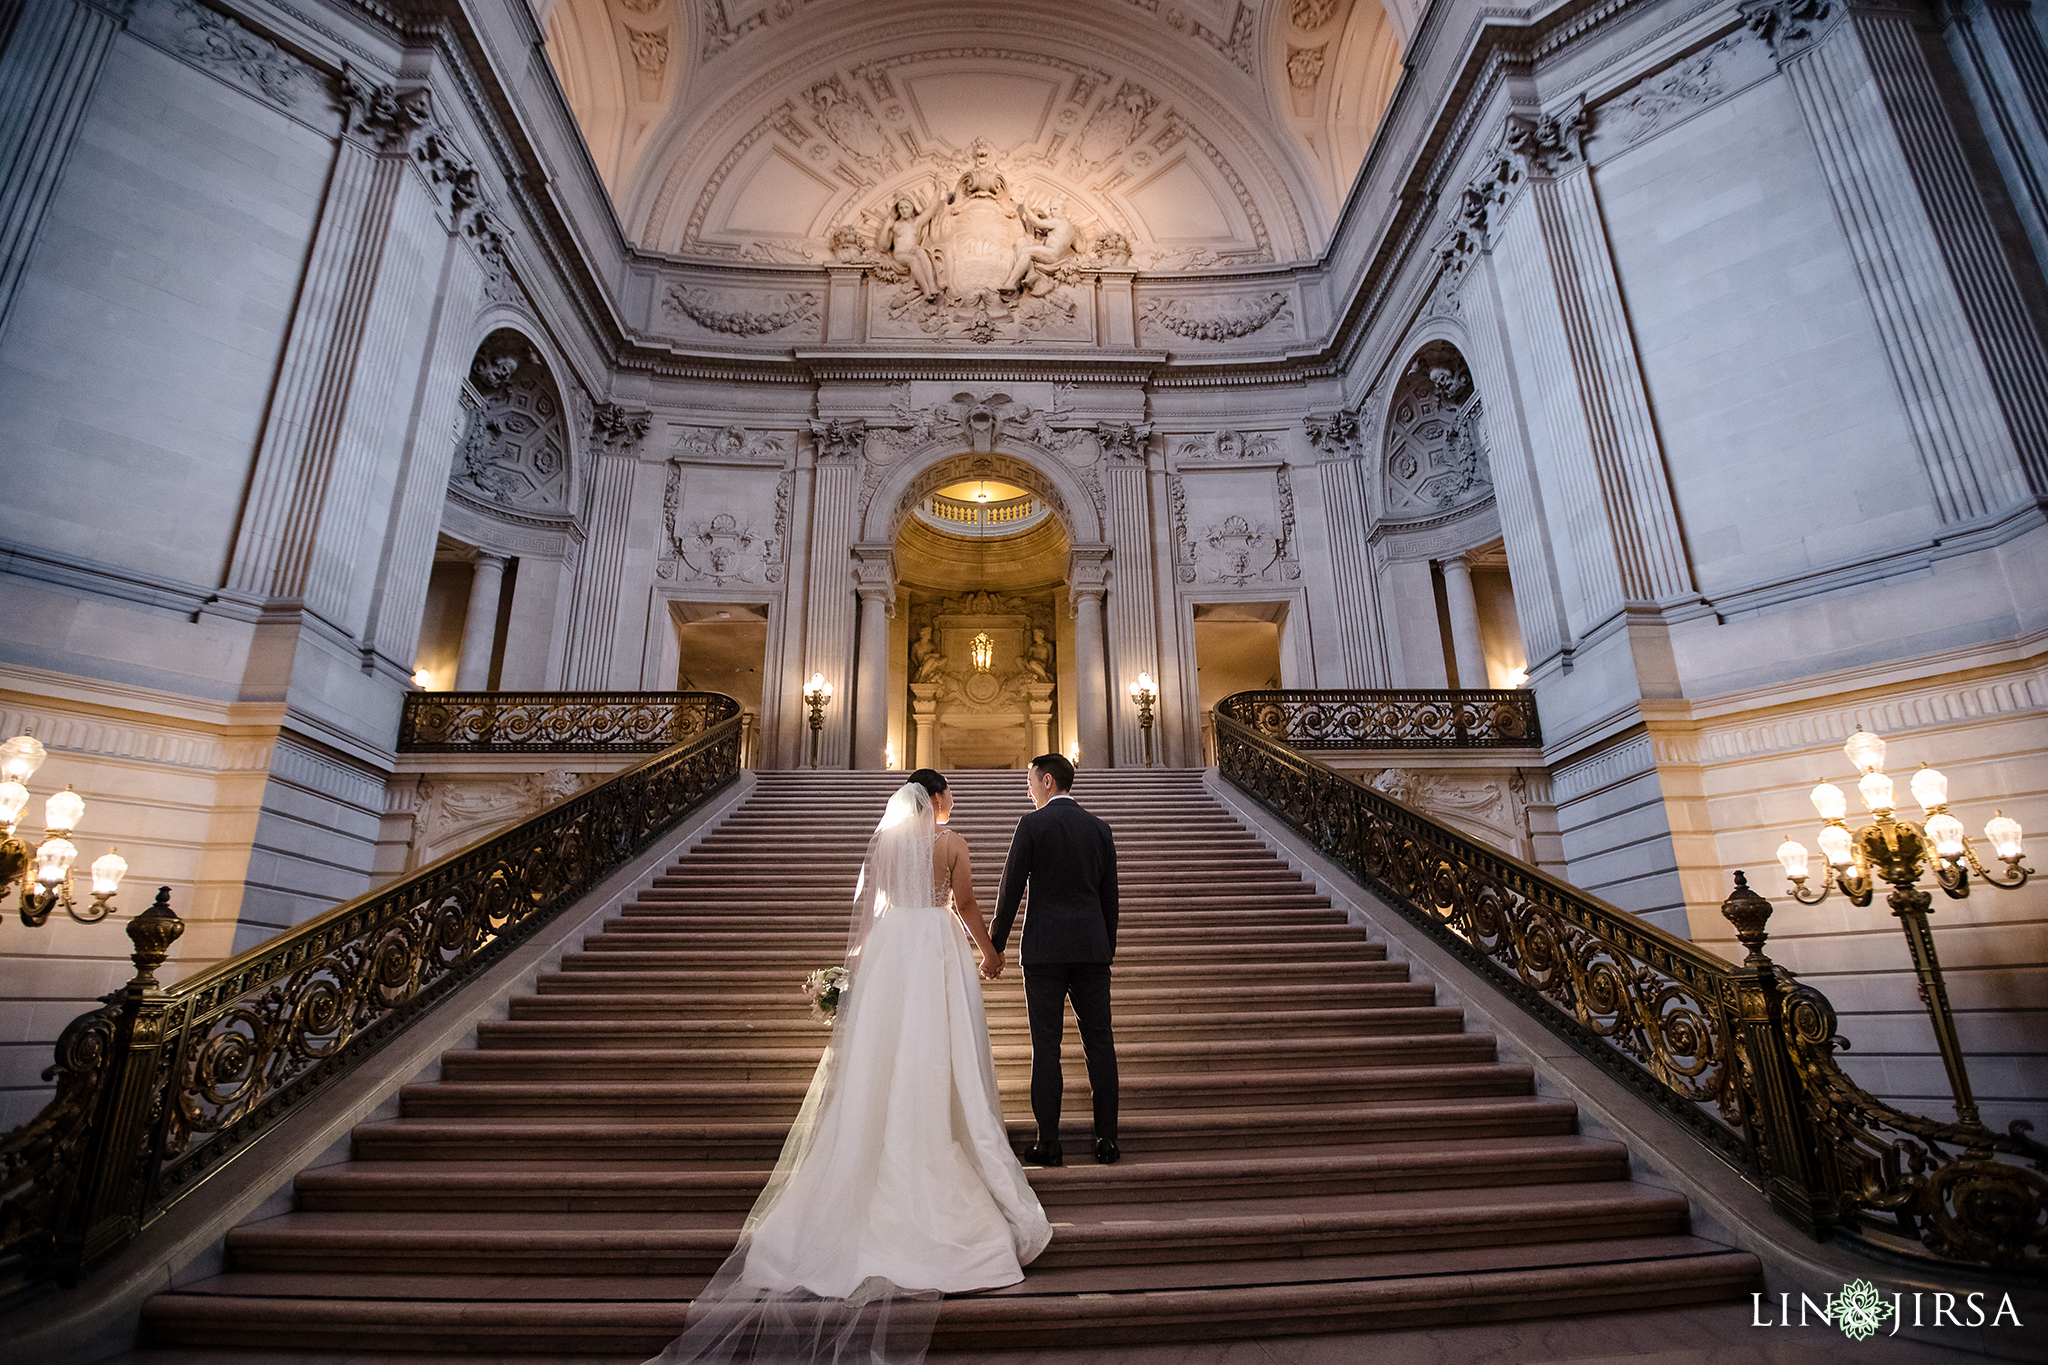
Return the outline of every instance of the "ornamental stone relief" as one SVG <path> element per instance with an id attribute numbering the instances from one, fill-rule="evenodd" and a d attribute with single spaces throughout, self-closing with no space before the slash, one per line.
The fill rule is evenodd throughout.
<path id="1" fill-rule="evenodd" d="M 1281 290 L 1243 298 L 1195 302 L 1153 299 L 1140 312 L 1144 320 L 1189 341 L 1228 342 L 1256 334 L 1272 324 L 1279 332 L 1292 333 L 1293 314 L 1290 296 Z"/>
<path id="2" fill-rule="evenodd" d="M 1598 109 L 1595 128 L 1604 143 L 1618 150 L 1633 145 L 1715 103 L 1736 90 L 1772 74 L 1774 67 L 1768 48 L 1745 30 L 1728 36 L 1656 74 Z"/>
<path id="3" fill-rule="evenodd" d="M 1230 462 L 1273 459 L 1279 456 L 1279 438 L 1269 433 L 1243 433 L 1226 429 L 1215 433 L 1184 439 L 1174 449 L 1179 462 L 1199 462 L 1203 461 Z"/>
<path id="4" fill-rule="evenodd" d="M 671 285 L 662 298 L 663 307 L 706 331 L 739 338 L 764 336 L 801 326 L 808 332 L 816 332 L 820 296 L 810 291 L 744 296 L 737 296 L 699 288 Z"/>
<path id="5" fill-rule="evenodd" d="M 185 59 L 243 87 L 288 111 L 313 104 L 317 96 L 326 93 L 319 73 L 265 38 L 256 35 L 234 20 L 191 0 L 147 0 L 136 7 L 128 23 L 138 34 L 159 39 Z"/>
<path id="6" fill-rule="evenodd" d="M 788 447 L 782 439 L 765 433 L 751 432 L 742 426 L 730 425 L 714 429 L 687 428 L 677 431 L 671 446 L 671 458 L 685 461 L 781 465 L 787 461 Z"/>
<path id="7" fill-rule="evenodd" d="M 509 328 L 493 332 L 480 346 L 470 371 L 471 392 L 464 395 L 469 420 L 449 479 L 452 488 L 517 512 L 560 513 L 567 508 L 569 483 L 568 437 L 560 393 L 548 366 L 523 336 Z"/>
<path id="8" fill-rule="evenodd" d="M 684 496 L 685 461 L 669 459 L 664 494 L 664 537 L 655 569 L 661 580 L 702 581 L 721 587 L 733 584 L 778 584 L 783 581 L 794 472 L 784 470 L 775 485 L 772 530 L 763 534 L 739 512 L 721 510 L 702 517 L 689 518 Z"/>
<path id="9" fill-rule="evenodd" d="M 1395 389 L 1389 409 L 1383 470 L 1386 515 L 1399 519 L 1434 514 L 1478 500 L 1491 492 L 1480 400 L 1462 355 L 1451 344 L 1431 341 L 1418 352 Z"/>
<path id="10" fill-rule="evenodd" d="M 1533 860 L 1533 844 L 1528 811 L 1532 795 L 1520 771 L 1504 776 L 1467 774 L 1452 771 L 1387 768 L 1370 777 L 1369 787 L 1418 811 L 1445 821 L 1467 834 L 1515 856 Z"/>
<path id="11" fill-rule="evenodd" d="M 1050 594 L 1001 595 L 982 590 L 950 597 L 914 601 L 910 617 L 910 679 L 913 684 L 935 686 L 932 699 L 945 710 L 977 714 L 1023 713 L 1031 685 L 1051 685 L 1056 675 L 1053 641 L 1056 637 L 1053 602 Z"/>

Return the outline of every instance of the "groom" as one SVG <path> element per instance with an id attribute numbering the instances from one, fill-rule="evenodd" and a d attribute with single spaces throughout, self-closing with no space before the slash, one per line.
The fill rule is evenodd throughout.
<path id="1" fill-rule="evenodd" d="M 1095 1160 L 1106 1165 L 1117 1161 L 1118 1082 L 1111 1024 L 1110 981 L 1118 912 L 1115 847 L 1109 824 L 1080 807 L 1069 793 L 1074 777 L 1072 762 L 1057 753 L 1036 757 L 1029 766 L 1029 792 L 1036 810 L 1020 819 L 1007 860 L 990 934 L 999 956 L 1003 951 L 1028 882 L 1031 900 L 1020 949 L 1033 1051 L 1031 1099 L 1039 1139 L 1023 1156 L 1028 1165 L 1063 1166 L 1059 1129 L 1063 1084 L 1060 1054 L 1066 1001 L 1070 996 L 1084 1047 L 1093 1100 Z"/>

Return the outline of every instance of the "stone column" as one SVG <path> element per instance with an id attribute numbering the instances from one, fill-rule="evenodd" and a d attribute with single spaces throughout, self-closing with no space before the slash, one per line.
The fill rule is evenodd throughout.
<path id="1" fill-rule="evenodd" d="M 1052 752 L 1052 739 L 1050 730 L 1051 712 L 1051 701 L 1054 685 L 1050 683 L 1027 683 L 1025 689 L 1027 696 L 1032 756 Z"/>
<path id="2" fill-rule="evenodd" d="M 1975 520 L 2048 492 L 2048 368 L 2035 327 L 1916 28 L 1917 13 L 1859 0 L 1842 0 L 1815 16 L 1792 0 L 1745 7 L 1750 27 L 1771 43 L 1787 81 L 1796 93 L 1863 283 L 1943 521 L 1955 523 Z"/>
<path id="3" fill-rule="evenodd" d="M 915 728 L 915 768 L 935 768 L 939 766 L 936 742 L 937 726 L 936 696 L 940 685 L 936 683 L 911 684 L 912 704 L 912 716 Z"/>
<path id="4" fill-rule="evenodd" d="M 1142 749 L 1135 707 L 1129 705 L 1123 689 L 1143 671 L 1158 679 L 1161 699 L 1159 721 L 1166 720 L 1165 703 L 1179 683 L 1177 662 L 1163 659 L 1158 648 L 1159 624 L 1151 563 L 1151 537 L 1156 524 L 1148 506 L 1147 469 L 1149 426 L 1105 423 L 1097 432 L 1103 455 L 1102 481 L 1105 489 L 1105 532 L 1113 548 L 1114 592 L 1105 596 L 1108 693 L 1113 705 L 1111 745 L 1120 763 L 1142 763 Z"/>
<path id="5" fill-rule="evenodd" d="M 613 668 L 625 563 L 629 550 L 632 496 L 638 470 L 638 444 L 648 428 L 652 415 L 645 411 L 630 412 L 613 404 L 602 404 L 595 412 L 590 448 L 597 453 L 590 479 L 587 517 L 588 537 L 579 556 L 566 640 L 563 679 L 565 690 L 604 691 L 614 687 Z"/>
<path id="6" fill-rule="evenodd" d="M 1069 580 L 1070 601 L 1075 625 L 1076 718 L 1082 764 L 1095 767 L 1115 766 L 1111 749 L 1104 635 L 1104 604 L 1109 550 L 1107 546 L 1075 546 L 1070 555 Z"/>
<path id="7" fill-rule="evenodd" d="M 0 186 L 0 326 L 4 324 L 44 213 L 54 191 L 112 40 L 120 25 L 119 7 L 68 0 L 55 0 L 24 7 L 0 54 Z"/>
<path id="8" fill-rule="evenodd" d="M 854 769 L 885 769 L 889 705 L 889 622 L 894 617 L 896 585 L 894 580 L 892 547 L 865 543 L 854 547 L 859 614 L 855 715 L 850 763 Z"/>
<path id="9" fill-rule="evenodd" d="M 804 653 L 795 670 L 798 692 L 815 671 L 834 686 L 834 697 L 825 707 L 819 752 L 820 767 L 847 767 L 853 735 L 854 674 L 857 600 L 854 592 L 852 547 L 857 533 L 863 462 L 860 439 L 819 435 L 806 581 L 803 585 L 806 619 Z M 805 745 L 810 741 L 806 727 L 799 735 Z"/>
<path id="10" fill-rule="evenodd" d="M 1439 561 L 1443 576 L 1457 678 L 1454 686 L 1467 690 L 1483 689 L 1488 685 L 1477 605 L 1468 560 L 1461 554 Z"/>
<path id="11" fill-rule="evenodd" d="M 468 601 L 459 659 L 453 690 L 460 692 L 485 691 L 495 644 L 505 558 L 479 549 L 474 560 L 474 575 Z"/>

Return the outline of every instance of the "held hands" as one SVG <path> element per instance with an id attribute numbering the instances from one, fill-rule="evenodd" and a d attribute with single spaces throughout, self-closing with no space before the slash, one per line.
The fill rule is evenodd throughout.
<path id="1" fill-rule="evenodd" d="M 990 947 L 981 951 L 979 972 L 982 979 L 993 980 L 1001 976 L 1004 966 L 1004 954 Z"/>

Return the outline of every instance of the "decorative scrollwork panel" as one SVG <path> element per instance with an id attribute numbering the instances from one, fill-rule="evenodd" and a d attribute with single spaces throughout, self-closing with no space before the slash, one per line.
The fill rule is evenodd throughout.
<path id="1" fill-rule="evenodd" d="M 1481 748 L 1540 745 L 1541 739 L 1534 694 L 1526 690 L 1329 690 L 1257 690 L 1237 693 L 1217 704 L 1216 712 L 1296 750 Z"/>
<path id="2" fill-rule="evenodd" d="M 651 752 L 673 745 L 739 713 L 739 702 L 719 693 L 420 693 L 405 697 L 397 748 L 402 752 Z"/>

